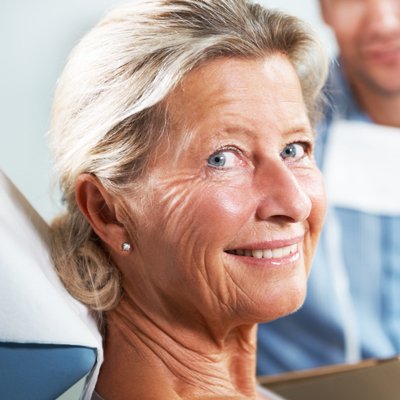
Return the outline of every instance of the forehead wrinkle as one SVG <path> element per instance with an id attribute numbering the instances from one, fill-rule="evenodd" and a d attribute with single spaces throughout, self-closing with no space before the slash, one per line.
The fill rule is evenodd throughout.
<path id="1" fill-rule="evenodd" d="M 208 140 L 211 146 L 220 140 L 243 133 L 247 137 L 255 136 L 263 131 L 268 132 L 290 133 L 311 130 L 307 116 L 307 112 L 298 82 L 293 80 L 284 94 L 277 99 L 275 93 L 282 93 L 273 89 L 280 83 L 273 79 L 277 67 L 273 61 L 261 67 L 266 71 L 266 76 L 269 90 L 257 90 L 256 97 L 240 74 L 221 74 L 218 62 L 211 63 L 189 73 L 173 91 L 168 97 L 168 110 L 171 121 L 170 128 L 172 134 L 170 142 L 166 141 L 164 145 L 171 147 L 170 158 L 175 166 L 183 153 L 197 146 L 195 136 L 198 132 L 198 126 L 209 130 Z M 244 62 L 251 71 L 252 60 L 241 61 L 224 59 L 224 63 L 230 65 L 234 72 L 237 68 L 240 73 Z M 253 111 L 242 113 L 241 102 L 254 102 L 256 106 Z M 287 110 L 288 116 L 283 120 L 278 118 L 279 107 L 291 107 L 293 104 L 293 111 Z M 258 117 L 263 108 L 269 116 L 260 121 Z M 304 116 L 299 116 L 299 103 L 304 110 Z M 203 103 L 207 104 L 207 108 L 198 106 Z M 254 64 L 259 64 L 261 60 L 254 60 Z M 265 134 L 261 141 L 269 136 Z M 237 124 L 238 128 L 230 126 Z M 294 119 L 289 115 L 293 113 Z M 239 95 L 243 91 L 245 95 Z M 247 93 L 251 94 L 250 98 Z"/>
<path id="2" fill-rule="evenodd" d="M 189 73 L 181 82 L 179 86 L 173 91 L 169 97 L 170 104 L 175 110 L 175 114 L 182 114 L 183 110 L 188 114 L 193 115 L 195 114 L 201 118 L 200 110 L 198 104 L 204 101 L 209 102 L 209 109 L 204 111 L 207 113 L 215 107 L 222 106 L 227 103 L 230 104 L 236 98 L 239 91 L 249 92 L 249 89 L 246 82 L 241 82 L 240 77 L 233 79 L 234 75 L 227 76 L 221 73 L 219 62 L 223 61 L 224 63 L 234 65 L 234 69 L 240 69 L 235 63 L 243 64 L 243 62 L 248 65 L 256 60 L 235 60 L 226 59 L 214 60 Z M 195 93 L 195 101 L 193 101 L 193 93 Z M 213 85 L 208 84 L 212 81 Z"/>

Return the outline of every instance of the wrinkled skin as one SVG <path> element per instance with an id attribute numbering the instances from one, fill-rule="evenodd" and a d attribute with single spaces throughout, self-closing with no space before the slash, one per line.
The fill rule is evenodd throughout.
<path id="1" fill-rule="evenodd" d="M 314 137 L 306 112 L 298 79 L 293 68 L 285 56 L 277 54 L 263 59 L 250 60 L 222 58 L 208 63 L 191 72 L 169 97 L 170 135 L 158 148 L 142 181 L 140 200 L 135 194 L 125 198 L 129 213 L 135 224 L 135 240 L 130 255 L 122 255 L 110 245 L 110 251 L 121 271 L 125 295 L 117 309 L 108 314 L 109 323 L 104 364 L 98 386 L 99 392 L 106 398 L 121 399 L 130 398 L 127 393 L 146 398 L 159 395 L 145 383 L 150 375 L 158 381 L 163 398 L 255 398 L 255 331 L 257 322 L 272 320 L 296 310 L 303 303 L 311 260 L 321 228 L 325 209 L 325 199 L 320 175 L 312 156 Z M 275 249 L 290 246 L 294 247 L 293 253 L 284 256 L 276 250 L 273 258 L 257 258 L 238 254 L 237 250 Z"/>
<path id="2" fill-rule="evenodd" d="M 171 139 L 159 152 L 149 175 L 146 192 L 152 194 L 134 219 L 147 222 L 138 225 L 136 251 L 133 255 L 135 268 L 142 268 L 150 291 L 152 287 L 200 314 L 206 319 L 213 312 L 226 328 L 227 321 L 232 321 L 232 325 L 273 319 L 296 309 L 302 302 L 311 258 L 322 221 L 323 207 L 320 174 L 309 154 L 299 159 L 282 160 L 281 153 L 287 144 L 304 141 L 311 145 L 314 138 L 305 111 L 297 80 L 291 67 L 280 56 L 262 63 L 258 61 L 232 62 L 220 60 L 193 73 L 170 99 L 170 112 L 174 119 Z M 229 255 L 223 250 L 253 246 L 262 243 L 297 238 L 300 245 L 300 258 L 294 263 L 282 261 L 278 266 L 266 261 L 254 266 L 248 258 Z M 219 149 L 226 149 L 229 166 L 218 168 L 208 166 L 207 159 Z M 190 143 L 183 148 L 182 141 L 190 129 Z M 127 270 L 126 279 L 133 277 L 132 285 L 136 286 L 136 277 Z M 262 84 L 260 74 L 269 85 Z"/>

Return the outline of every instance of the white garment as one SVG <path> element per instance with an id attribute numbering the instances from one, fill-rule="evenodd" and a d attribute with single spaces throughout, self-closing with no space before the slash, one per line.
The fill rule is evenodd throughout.
<path id="1" fill-rule="evenodd" d="M 264 395 L 269 400 L 285 400 L 285 399 L 267 389 L 261 386 L 257 386 L 257 392 L 260 394 Z M 99 396 L 95 391 L 92 396 L 91 400 L 104 400 L 103 398 Z"/>
<path id="2" fill-rule="evenodd" d="M 329 140 L 327 147 L 324 172 L 328 200 L 331 206 L 353 209 L 370 214 L 392 216 L 400 216 L 400 186 L 397 181 L 397 173 L 399 169 L 400 129 L 356 120 L 339 120 L 332 123 Z M 343 246 L 341 229 L 333 208 L 332 207 L 326 221 L 328 242 L 332 269 L 331 273 L 335 278 L 333 282 L 342 314 L 345 343 L 345 362 L 358 362 L 361 358 L 361 350 L 360 335 L 356 313 L 350 291 L 350 285 L 341 250 Z"/>
<path id="3" fill-rule="evenodd" d="M 400 168 L 399 162 L 400 146 L 400 129 L 358 121 L 340 120 L 333 123 L 327 148 L 324 171 L 327 194 L 329 202 L 332 206 L 354 209 L 372 214 L 387 215 L 400 215 L 400 186 L 397 175 Z"/>

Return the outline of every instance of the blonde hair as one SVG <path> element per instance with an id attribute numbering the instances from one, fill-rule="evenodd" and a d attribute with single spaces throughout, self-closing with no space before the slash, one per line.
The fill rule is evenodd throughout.
<path id="1" fill-rule="evenodd" d="M 261 58 L 278 52 L 286 55 L 296 69 L 311 122 L 315 123 L 318 112 L 318 98 L 326 76 L 327 62 L 321 46 L 307 26 L 298 19 L 244 0 L 149 0 L 122 6 L 108 13 L 81 41 L 73 51 L 58 84 L 55 96 L 50 133 L 50 143 L 55 165 L 55 169 L 66 204 L 66 212 L 53 221 L 53 256 L 56 268 L 64 284 L 73 296 L 95 310 L 108 310 L 117 304 L 121 291 L 118 272 L 91 227 L 78 208 L 75 198 L 75 184 L 79 175 L 85 172 L 94 174 L 108 191 L 117 194 L 131 185 L 145 170 L 148 156 L 159 140 L 168 130 L 167 111 L 163 101 L 189 71 L 203 63 L 219 57 Z"/>

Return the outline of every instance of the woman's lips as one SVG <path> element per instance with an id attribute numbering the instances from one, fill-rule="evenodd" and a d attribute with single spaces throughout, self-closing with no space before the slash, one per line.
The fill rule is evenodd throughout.
<path id="1" fill-rule="evenodd" d="M 301 245 L 304 240 L 304 234 L 300 234 L 287 239 L 273 240 L 266 241 L 233 246 L 229 249 L 225 250 L 226 253 L 243 260 L 247 259 L 248 261 L 252 260 L 254 262 L 267 262 L 271 264 L 278 264 L 295 261 L 300 257 Z"/>
<path id="2" fill-rule="evenodd" d="M 263 258 L 266 259 L 276 259 L 285 257 L 298 253 L 298 242 L 290 245 L 280 247 L 260 249 L 261 248 L 253 249 L 237 249 L 227 250 L 226 252 L 230 254 L 240 256 L 251 257 L 259 259 Z"/>

